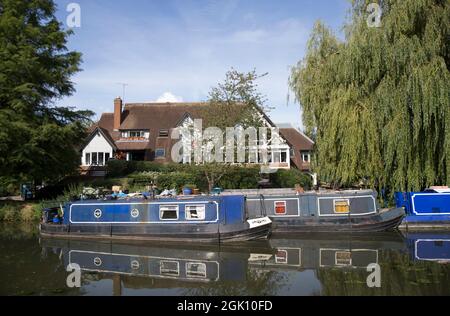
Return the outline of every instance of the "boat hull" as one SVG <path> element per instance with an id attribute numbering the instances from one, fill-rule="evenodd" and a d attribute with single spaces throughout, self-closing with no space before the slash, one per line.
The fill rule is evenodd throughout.
<path id="1" fill-rule="evenodd" d="M 404 217 L 404 213 L 402 209 L 394 209 L 383 211 L 377 214 L 358 217 L 353 217 L 334 219 L 323 219 L 319 218 L 307 219 L 297 218 L 288 220 L 274 219 L 273 228 L 273 234 L 286 234 L 312 232 L 337 232 L 348 233 L 371 232 L 380 232 L 394 230 L 400 225 Z"/>

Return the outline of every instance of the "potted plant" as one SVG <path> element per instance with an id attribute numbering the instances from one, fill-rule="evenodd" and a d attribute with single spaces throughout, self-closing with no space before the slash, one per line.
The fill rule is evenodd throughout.
<path id="1" fill-rule="evenodd" d="M 183 190 L 183 195 L 192 195 L 195 190 L 197 190 L 197 188 L 195 184 L 188 184 L 184 186 L 182 192 Z"/>

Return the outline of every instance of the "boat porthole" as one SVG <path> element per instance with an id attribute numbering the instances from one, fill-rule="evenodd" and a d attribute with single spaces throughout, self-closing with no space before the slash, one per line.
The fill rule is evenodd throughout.
<path id="1" fill-rule="evenodd" d="M 134 271 L 135 270 L 139 269 L 140 265 L 138 261 L 137 260 L 133 260 L 132 262 L 131 260 L 131 267 Z"/>
<path id="2" fill-rule="evenodd" d="M 139 215 L 139 210 L 135 209 L 134 208 L 131 212 L 131 216 L 134 218 L 137 218 Z"/>
<path id="3" fill-rule="evenodd" d="M 94 265 L 97 266 L 97 267 L 102 265 L 102 261 L 99 257 L 95 257 L 97 258 L 94 258 Z"/>
<path id="4" fill-rule="evenodd" d="M 96 209 L 94 212 L 94 214 L 95 218 L 99 219 L 102 215 L 102 211 L 100 209 Z"/>

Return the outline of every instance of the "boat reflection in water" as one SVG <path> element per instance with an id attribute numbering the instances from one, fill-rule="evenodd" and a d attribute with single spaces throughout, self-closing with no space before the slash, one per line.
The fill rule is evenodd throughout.
<path id="1" fill-rule="evenodd" d="M 356 235 L 312 234 L 296 235 L 296 239 L 273 239 L 269 242 L 275 253 L 269 260 L 254 263 L 253 266 L 257 266 L 268 269 L 300 269 L 312 269 L 316 270 L 324 268 L 362 268 L 366 269 L 370 264 L 379 263 L 380 251 L 385 250 L 406 250 L 402 237 L 396 233 L 378 233 L 366 235 Z"/>
<path id="2" fill-rule="evenodd" d="M 405 233 L 412 260 L 417 261 L 429 261 L 446 264 L 450 263 L 450 232 L 445 232 L 441 233 L 437 232 L 425 233 L 427 232 L 417 232 L 413 233 Z"/>
<path id="3" fill-rule="evenodd" d="M 422 293 L 424 289 L 431 294 L 450 294 L 442 284 L 450 280 L 450 266 L 435 263 L 449 262 L 449 235 L 402 235 L 397 231 L 364 235 L 304 234 L 288 239 L 277 239 L 233 245 L 131 244 L 113 242 L 61 240 L 43 240 L 43 247 L 57 250 L 66 267 L 70 263 L 79 265 L 82 270 L 82 287 L 79 294 L 150 295 L 192 295 L 196 296 L 209 295 L 230 296 L 243 295 L 413 295 Z M 381 266 L 382 285 L 379 289 L 368 288 L 366 281 L 369 274 L 366 268 L 375 262 Z M 400 290 L 396 284 L 403 284 Z"/>

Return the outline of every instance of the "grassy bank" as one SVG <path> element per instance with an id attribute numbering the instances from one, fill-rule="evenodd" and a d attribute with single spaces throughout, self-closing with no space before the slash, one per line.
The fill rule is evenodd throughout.
<path id="1" fill-rule="evenodd" d="M 40 203 L 16 202 L 0 202 L 0 221 L 7 222 L 36 222 L 40 220 L 42 208 Z"/>

